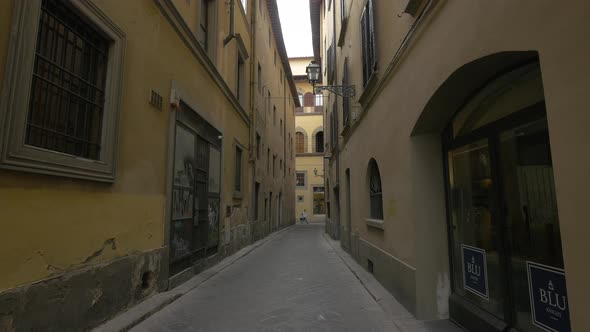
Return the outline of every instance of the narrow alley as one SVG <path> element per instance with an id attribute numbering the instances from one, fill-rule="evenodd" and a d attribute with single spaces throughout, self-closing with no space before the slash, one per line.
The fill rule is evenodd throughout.
<path id="1" fill-rule="evenodd" d="M 590 137 L 588 108 L 590 1 L 311 0 L 0 0 L 0 332 L 249 331 L 537 332 L 590 332 L 588 262 L 590 224 L 587 215 L 590 181 Z"/>
<path id="2" fill-rule="evenodd" d="M 134 332 L 145 331 L 292 331 L 332 330 L 337 331 L 397 331 L 396 327 L 369 293 L 337 254 L 324 235 L 324 223 L 313 223 L 309 225 L 298 225 L 280 234 L 247 255 L 134 328 Z"/>

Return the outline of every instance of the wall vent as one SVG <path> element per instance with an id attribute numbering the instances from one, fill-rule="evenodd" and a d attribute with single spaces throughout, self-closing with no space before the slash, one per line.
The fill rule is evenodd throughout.
<path id="1" fill-rule="evenodd" d="M 161 111 L 163 106 L 163 99 L 161 95 L 154 90 L 150 90 L 150 94 L 149 103 L 156 108 Z"/>

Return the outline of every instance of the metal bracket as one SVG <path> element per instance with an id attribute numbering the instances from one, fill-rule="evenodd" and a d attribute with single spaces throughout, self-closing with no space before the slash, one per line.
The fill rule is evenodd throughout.
<path id="1" fill-rule="evenodd" d="M 355 95 L 355 86 L 353 85 L 342 85 L 340 86 L 314 86 L 313 89 L 313 93 L 316 94 L 320 94 L 322 91 L 326 90 L 331 92 L 337 95 L 347 98 L 354 97 Z"/>

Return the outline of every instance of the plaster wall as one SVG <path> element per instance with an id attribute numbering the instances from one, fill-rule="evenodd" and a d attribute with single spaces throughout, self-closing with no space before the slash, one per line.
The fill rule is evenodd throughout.
<path id="1" fill-rule="evenodd" d="M 590 157 L 583 153 L 589 139 L 585 125 L 589 120 L 583 91 L 588 89 L 590 69 L 584 56 L 589 50 L 583 32 L 589 28 L 586 13 L 590 12 L 590 4 L 584 1 L 572 1 L 566 6 L 559 6 L 550 1 L 526 1 L 503 3 L 480 1 L 462 2 L 434 1 L 424 19 L 413 33 L 410 41 L 402 56 L 394 59 L 394 55 L 414 19 L 408 15 L 392 19 L 390 13 L 401 12 L 395 3 L 379 2 L 376 12 L 377 38 L 377 84 L 372 91 L 362 91 L 360 51 L 352 45 L 359 45 L 358 22 L 363 1 L 353 1 L 345 42 L 338 54 L 338 72 L 342 70 L 343 58 L 348 56 L 351 80 L 357 87 L 357 94 L 364 103 L 357 105 L 360 115 L 343 139 L 340 154 L 341 169 L 350 168 L 352 193 L 352 232 L 416 270 L 416 312 L 421 319 L 448 317 L 449 276 L 443 175 L 440 134 L 448 119 L 440 121 L 428 130 L 413 136 L 412 131 L 431 97 L 452 73 L 471 61 L 499 52 L 534 50 L 538 52 L 543 78 L 554 168 L 563 249 L 573 331 L 589 329 L 590 322 L 584 312 L 586 295 L 590 292 L 584 279 L 588 272 L 584 255 L 590 248 L 583 235 L 588 233 L 583 206 L 590 196 L 582 189 L 590 185 Z M 375 158 L 379 166 L 383 183 L 384 230 L 372 229 L 365 221 L 368 211 L 367 165 L 370 158 Z"/>

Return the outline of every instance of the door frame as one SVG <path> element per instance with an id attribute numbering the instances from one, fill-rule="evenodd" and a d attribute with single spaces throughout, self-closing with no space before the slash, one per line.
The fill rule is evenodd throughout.
<path id="1" fill-rule="evenodd" d="M 472 325 L 477 326 L 477 331 L 504 331 L 508 328 L 515 332 L 520 331 L 514 328 L 515 319 L 513 309 L 515 303 L 513 295 L 512 268 L 510 261 L 512 254 L 511 244 L 506 233 L 508 229 L 506 211 L 502 203 L 504 196 L 504 185 L 503 176 L 499 162 L 499 135 L 503 132 L 539 120 L 546 119 L 545 101 L 542 101 L 513 113 L 505 117 L 485 125 L 459 137 L 453 137 L 453 130 L 452 125 L 454 117 L 450 120 L 442 135 L 443 166 L 445 182 L 445 195 L 449 260 L 451 285 L 451 295 L 449 299 L 450 313 L 450 319 L 468 328 Z M 500 257 L 500 263 L 503 270 L 504 298 L 503 319 L 487 311 L 456 293 L 455 288 L 456 278 L 463 278 L 454 274 L 453 254 L 455 241 L 450 208 L 450 198 L 451 193 L 449 171 L 449 159 L 448 152 L 479 140 L 488 140 L 491 168 L 491 175 L 494 183 L 492 197 L 493 201 L 492 208 L 492 217 L 497 221 L 499 233 L 497 241 Z M 479 325 L 481 321 L 486 322 L 488 325 Z"/>

